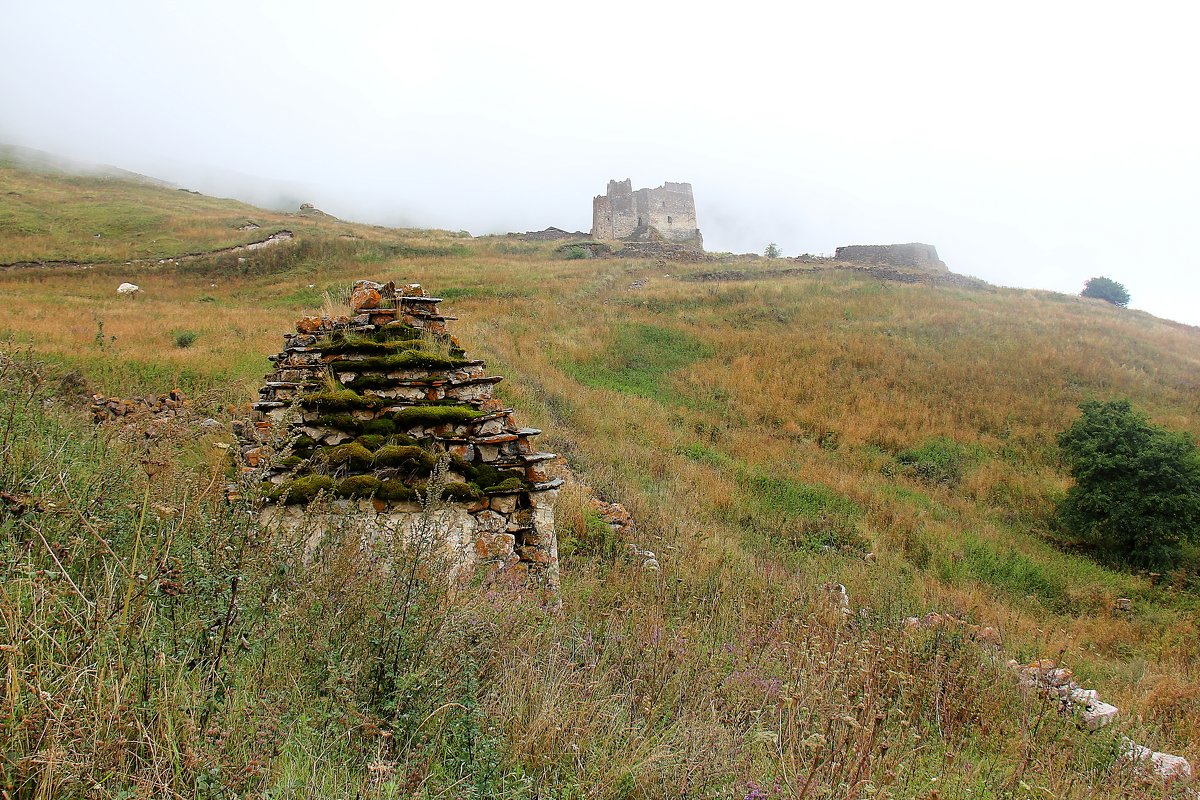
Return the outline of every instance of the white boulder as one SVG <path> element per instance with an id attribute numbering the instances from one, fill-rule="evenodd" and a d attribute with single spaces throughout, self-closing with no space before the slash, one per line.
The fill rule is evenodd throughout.
<path id="1" fill-rule="evenodd" d="M 130 294 L 128 295 L 134 294 L 140 291 L 140 287 L 134 284 L 127 282 L 123 282 L 118 286 L 117 291 L 120 294 L 125 295 Z"/>
<path id="2" fill-rule="evenodd" d="M 1109 724 L 1114 721 L 1118 714 L 1118 709 L 1114 706 L 1097 700 L 1083 708 L 1081 716 L 1081 721 L 1088 731 L 1094 731 Z"/>
<path id="3" fill-rule="evenodd" d="M 1124 741 L 1122 752 L 1123 757 L 1129 760 L 1135 761 L 1151 769 L 1165 779 L 1188 778 L 1192 777 L 1192 767 L 1186 758 L 1161 752 L 1153 751 L 1149 748 L 1138 744 L 1127 738 L 1122 737 Z"/>

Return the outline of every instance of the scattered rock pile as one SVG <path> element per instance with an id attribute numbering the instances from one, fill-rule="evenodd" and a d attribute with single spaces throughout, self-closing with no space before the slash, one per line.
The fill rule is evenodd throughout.
<path id="1" fill-rule="evenodd" d="M 1079 713 L 1079 725 L 1089 731 L 1095 731 L 1114 722 L 1119 714 L 1118 707 L 1101 701 L 1097 690 L 1084 688 L 1073 680 L 1074 673 L 1049 659 L 1040 659 L 1028 664 L 1022 664 L 1011 658 L 1006 664 L 1017 676 L 1021 685 L 1059 700 L 1064 711 Z M 1167 780 L 1192 777 L 1192 767 L 1186 758 L 1152 750 L 1122 736 L 1122 757 L 1133 762 Z M 910 631 L 939 628 L 949 626 L 963 629 L 979 642 L 997 646 L 1001 644 L 999 633 L 994 627 L 975 625 L 949 614 L 929 613 L 922 617 L 908 617 L 903 622 L 904 629 Z M 848 596 L 844 603 L 848 608 Z"/>
<path id="2" fill-rule="evenodd" d="M 1088 730 L 1096 730 L 1113 722 L 1119 713 L 1116 707 L 1100 701 L 1096 690 L 1083 688 L 1073 680 L 1072 670 L 1060 667 L 1051 659 L 1040 659 L 1024 666 L 1015 660 L 1009 660 L 1008 665 L 1018 676 L 1020 683 L 1024 686 L 1037 689 L 1061 701 L 1065 709 L 1079 711 L 1081 724 Z"/>
<path id="3" fill-rule="evenodd" d="M 150 395 L 129 400 L 97 394 L 91 396 L 91 410 L 94 422 L 102 423 L 121 418 L 144 416 L 151 416 L 157 418 L 171 418 L 183 415 L 188 409 L 188 402 L 182 391 L 176 388 L 166 394 Z"/>
<path id="4" fill-rule="evenodd" d="M 624 542 L 631 558 L 640 563 L 643 569 L 657 571 L 660 565 L 655 553 L 640 547 L 635 540 L 636 525 L 632 514 L 620 503 L 609 503 L 593 497 L 589 501 L 589 507 L 613 532 L 620 541 Z"/>
<path id="5" fill-rule="evenodd" d="M 590 239 L 590 234 L 578 231 L 574 232 L 569 232 L 552 226 L 540 231 L 532 231 L 521 233 L 508 233 L 506 237 L 520 240 L 531 241 L 550 241 L 564 239 Z"/>
<path id="6" fill-rule="evenodd" d="M 640 259 L 653 259 L 666 262 L 704 262 L 713 261 L 712 257 L 700 250 L 686 245 L 663 241 L 631 241 L 626 243 L 612 255 L 619 258 Z"/>
<path id="7" fill-rule="evenodd" d="M 538 585 L 552 589 L 557 584 L 558 560 L 552 506 L 563 480 L 549 477 L 546 468 L 555 455 L 536 451 L 531 442 L 541 431 L 516 425 L 511 411 L 491 395 L 501 377 L 488 375 L 483 362 L 469 359 L 445 327 L 449 319 L 438 312 L 439 298 L 426 296 L 421 287 L 358 281 L 351 290 L 351 315 L 303 318 L 288 337 L 254 409 L 263 414 L 243 452 L 248 465 L 266 467 L 262 492 L 268 503 L 266 513 L 298 527 L 304 519 L 302 508 L 319 495 L 333 498 L 338 513 L 359 515 L 368 533 L 384 530 L 415 531 L 421 516 L 421 499 L 439 461 L 446 463 L 444 496 L 452 503 L 442 524 L 456 575 L 464 579 L 481 570 L 487 582 L 504 575 L 533 579 Z M 291 442 L 290 456 L 276 463 L 265 442 L 279 426 Z"/>
<path id="8" fill-rule="evenodd" d="M 1118 708 L 1100 700 L 1096 690 L 1084 688 L 1073 680 L 1073 672 L 1056 664 L 1052 659 L 1042 659 L 1023 665 L 1010 658 L 1007 666 L 1016 673 L 1021 684 L 1059 699 L 1065 710 L 1077 712 L 1080 718 L 1080 725 L 1090 731 L 1095 731 L 1115 721 L 1119 713 Z M 1154 751 L 1122 736 L 1122 756 L 1168 780 L 1192 777 L 1192 768 L 1188 760 L 1180 756 Z"/>

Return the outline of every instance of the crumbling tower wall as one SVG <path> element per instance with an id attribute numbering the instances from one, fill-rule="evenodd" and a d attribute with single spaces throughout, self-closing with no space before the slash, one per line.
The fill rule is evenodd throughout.
<path id="1" fill-rule="evenodd" d="M 251 442 L 244 451 L 247 464 L 270 463 L 261 490 L 266 502 L 264 517 L 295 527 L 312 522 L 304 507 L 317 496 L 330 500 L 334 514 L 356 516 L 369 535 L 389 531 L 413 536 L 421 522 L 422 496 L 439 460 L 446 462 L 445 497 L 451 502 L 440 523 L 454 573 L 461 580 L 480 575 L 485 582 L 513 576 L 553 591 L 558 581 L 558 559 L 552 506 L 562 482 L 545 471 L 555 454 L 538 452 L 531 441 L 541 431 L 516 424 L 512 410 L 493 397 L 493 387 L 503 378 L 488 374 L 483 361 L 469 359 L 445 327 L 449 318 L 438 313 L 439 298 L 426 296 L 421 287 L 358 281 L 352 289 L 351 316 L 302 318 L 284 345 L 254 407 L 260 413 L 259 434 L 283 427 L 291 444 L 291 456 L 277 462 L 260 442 Z"/>
<path id="2" fill-rule="evenodd" d="M 593 198 L 593 215 L 592 238 L 599 240 L 649 241 L 657 238 L 703 249 L 703 241 L 697 223 L 692 187 L 687 183 L 666 182 L 661 187 L 633 190 L 631 180 L 609 181 L 606 194 Z"/>

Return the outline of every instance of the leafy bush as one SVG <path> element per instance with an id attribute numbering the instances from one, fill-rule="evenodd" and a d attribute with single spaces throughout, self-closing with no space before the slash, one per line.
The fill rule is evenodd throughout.
<path id="1" fill-rule="evenodd" d="M 181 331 L 174 334 L 174 342 L 177 348 L 188 348 L 198 339 L 199 334 L 192 331 Z"/>
<path id="2" fill-rule="evenodd" d="M 1057 437 L 1063 459 L 1076 481 L 1058 507 L 1059 518 L 1067 529 L 1096 548 L 1104 557 L 1126 565 L 1154 567 L 1169 566 L 1179 560 L 1183 543 L 1200 535 L 1200 453 L 1190 435 L 1153 425 L 1125 399 L 1106 401 L 1087 401 L 1080 406 L 1083 415 Z"/>
<path id="3" fill-rule="evenodd" d="M 774 259 L 780 257 L 782 251 L 781 250 L 776 243 L 773 242 L 768 244 L 764 251 L 765 257 Z"/>
<path id="4" fill-rule="evenodd" d="M 1129 293 L 1122 284 L 1103 276 L 1089 279 L 1081 293 L 1081 297 L 1100 299 L 1121 307 L 1127 306 L 1130 301 Z"/>

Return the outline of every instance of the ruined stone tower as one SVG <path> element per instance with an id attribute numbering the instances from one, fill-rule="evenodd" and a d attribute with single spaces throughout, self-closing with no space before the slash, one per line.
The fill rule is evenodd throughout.
<path id="1" fill-rule="evenodd" d="M 444 325 L 448 319 L 437 312 L 440 299 L 426 296 L 419 285 L 400 286 L 360 281 L 353 286 L 350 316 L 302 318 L 288 336 L 254 408 L 260 413 L 258 440 L 243 447 L 249 469 L 267 463 L 261 491 L 266 502 L 264 519 L 291 527 L 314 526 L 318 537 L 331 525 L 351 517 L 370 536 L 393 534 L 412 536 L 422 522 L 422 498 L 440 460 L 445 467 L 444 497 L 451 501 L 438 523 L 457 580 L 511 578 L 554 591 L 559 569 L 552 507 L 562 482 L 546 473 L 554 454 L 535 451 L 531 440 L 541 431 L 516 425 L 512 411 L 491 395 L 501 377 L 487 375 L 483 361 L 469 360 Z M 290 456 L 280 461 L 262 442 L 272 438 L 290 441 Z M 324 510 L 306 513 L 306 506 L 317 497 L 325 497 Z"/>
<path id="2" fill-rule="evenodd" d="M 692 188 L 689 183 L 666 182 L 658 188 L 633 190 L 631 179 L 621 181 L 609 180 L 606 195 L 596 196 L 593 201 L 593 223 L 591 234 L 597 240 L 623 240 L 644 241 L 658 238 L 703 249 L 703 240 L 697 224 Z"/>

